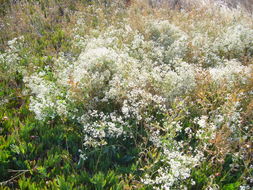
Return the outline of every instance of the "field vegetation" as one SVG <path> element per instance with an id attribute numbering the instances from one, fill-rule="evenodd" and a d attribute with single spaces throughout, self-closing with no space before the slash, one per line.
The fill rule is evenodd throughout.
<path id="1" fill-rule="evenodd" d="M 78 189 L 83 190 L 182 190 L 250 190 L 253 186 L 253 23 L 251 1 L 193 1 L 188 0 L 152 1 L 69 0 L 28 0 L 22 1 L 0 0 L 0 189 L 43 190 L 59 189 L 64 190 Z"/>

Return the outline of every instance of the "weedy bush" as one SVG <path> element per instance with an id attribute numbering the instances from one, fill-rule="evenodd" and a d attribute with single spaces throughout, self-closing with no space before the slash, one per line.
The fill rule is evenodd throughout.
<path id="1" fill-rule="evenodd" d="M 27 33 L 8 42 L 4 51 L 0 54 L 1 68 L 4 74 L 1 78 L 1 94 L 3 98 L 1 112 L 2 154 L 0 162 L 3 173 L 10 169 L 18 175 L 11 177 L 6 173 L 0 178 L 8 180 L 0 184 L 10 188 L 31 189 L 239 189 L 249 189 L 252 184 L 252 98 L 252 82 L 253 30 L 251 16 L 240 9 L 233 9 L 217 4 L 198 4 L 195 9 L 189 9 L 181 11 L 150 7 L 146 4 L 136 1 L 126 8 L 118 3 L 101 4 L 97 3 L 86 5 L 74 13 L 71 21 L 76 23 L 65 30 L 59 26 L 53 27 L 53 32 L 44 31 L 45 26 L 41 24 L 42 36 L 32 39 Z M 32 44 L 33 50 L 28 49 Z"/>

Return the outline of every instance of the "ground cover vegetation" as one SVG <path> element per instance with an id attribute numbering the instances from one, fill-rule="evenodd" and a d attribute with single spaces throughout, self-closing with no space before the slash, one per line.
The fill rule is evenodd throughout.
<path id="1" fill-rule="evenodd" d="M 1 0 L 0 15 L 0 189 L 60 189 L 115 190 L 148 189 L 233 190 L 250 190 L 253 186 L 253 127 L 253 21 L 249 8 L 229 6 L 223 2 L 205 1 L 169 1 L 168 5 L 160 1 L 76 1 L 61 0 L 15 1 Z"/>

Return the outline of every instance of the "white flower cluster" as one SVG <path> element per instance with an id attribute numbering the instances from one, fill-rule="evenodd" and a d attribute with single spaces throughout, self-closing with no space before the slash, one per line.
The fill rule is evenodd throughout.
<path id="1" fill-rule="evenodd" d="M 67 114 L 66 103 L 64 99 L 63 98 L 63 94 L 52 81 L 46 80 L 44 79 L 46 75 L 46 71 L 40 71 L 38 74 L 29 76 L 24 78 L 24 82 L 26 82 L 27 86 L 31 89 L 31 93 L 35 95 L 35 97 L 31 97 L 30 102 L 30 110 L 34 112 L 36 115 L 37 119 L 42 120 L 46 118 L 53 118 L 57 115 L 65 117 Z"/>
<path id="2" fill-rule="evenodd" d="M 239 62 L 235 60 L 229 60 L 231 61 L 226 60 L 223 64 L 220 64 L 215 67 L 211 68 L 208 70 L 211 75 L 212 79 L 218 84 L 223 82 L 224 84 L 224 80 L 229 84 L 234 83 L 235 81 L 239 82 L 239 81 L 243 84 L 247 83 L 247 79 L 249 79 L 251 74 L 252 68 L 248 67 L 249 66 L 244 66 Z"/>
<path id="3" fill-rule="evenodd" d="M 152 177 L 147 174 L 143 180 L 142 180 L 144 184 L 151 185 L 155 189 L 160 189 L 169 190 L 178 185 L 181 183 L 183 184 L 183 181 L 190 177 L 191 173 L 191 169 L 197 165 L 198 165 L 199 161 L 200 158 L 186 155 L 182 154 L 182 152 L 178 151 L 170 151 L 166 149 L 165 149 L 163 153 L 165 158 L 161 161 L 163 166 L 158 169 L 157 172 L 156 176 L 153 180 Z"/>
<path id="4" fill-rule="evenodd" d="M 153 60 L 154 60 L 160 63 L 167 64 L 173 64 L 175 60 L 179 59 L 184 57 L 187 50 L 188 35 L 181 30 L 177 27 L 166 20 L 160 21 L 162 20 L 152 20 L 148 22 L 147 23 L 147 28 L 146 32 L 149 39 L 151 39 L 152 48 L 151 52 Z"/>
<path id="5" fill-rule="evenodd" d="M 104 140 L 107 138 L 117 138 L 123 136 L 127 136 L 131 137 L 131 134 L 127 133 L 127 132 L 126 128 L 130 127 L 128 123 L 124 121 L 122 117 L 115 113 L 111 113 L 107 115 L 102 112 L 98 112 L 97 110 L 92 110 L 94 111 L 89 111 L 84 115 L 82 115 L 79 119 L 78 117 L 78 122 L 82 124 L 83 125 L 84 137 L 84 145 L 88 147 L 92 147 L 101 146 L 106 144 L 108 143 Z M 90 121 L 93 120 L 93 122 Z"/>
<path id="6" fill-rule="evenodd" d="M 223 34 L 215 40 L 215 47 L 220 55 L 228 59 L 237 58 L 241 58 L 245 56 L 252 56 L 253 54 L 253 30 L 240 24 L 229 26 Z"/>
<path id="7" fill-rule="evenodd" d="M 20 37 L 12 39 L 13 40 L 8 41 L 8 48 L 5 53 L 4 51 L 2 54 L 0 51 L 0 63 L 3 69 L 10 75 L 15 74 L 18 70 L 19 72 L 23 70 L 20 64 L 20 58 L 21 60 L 19 53 L 25 37 L 21 36 Z"/>
<path id="8" fill-rule="evenodd" d="M 199 118 L 195 118 L 194 120 L 197 125 L 198 123 L 199 128 L 196 133 L 196 138 L 201 140 L 207 144 L 204 145 L 207 145 L 209 141 L 210 140 L 214 139 L 216 135 L 216 129 L 217 127 L 212 122 L 208 122 L 208 117 L 206 116 L 202 116 Z"/>

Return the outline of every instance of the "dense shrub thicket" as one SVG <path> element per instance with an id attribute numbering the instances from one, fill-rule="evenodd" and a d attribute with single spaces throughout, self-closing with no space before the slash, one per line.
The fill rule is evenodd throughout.
<path id="1" fill-rule="evenodd" d="M 38 1 L 36 2 L 19 2 L 9 10 L 5 7 L 2 18 L 0 65 L 0 105 L 0 188 L 7 189 L 166 189 L 241 189 L 250 189 L 253 185 L 252 135 L 253 131 L 253 32 L 252 15 L 240 8 L 229 8 L 223 4 L 198 1 L 186 9 L 171 9 L 153 6 L 141 1 L 133 1 L 125 7 L 125 2 L 62 1 L 62 4 L 55 1 Z M 19 6 L 25 9 L 18 10 Z"/>

